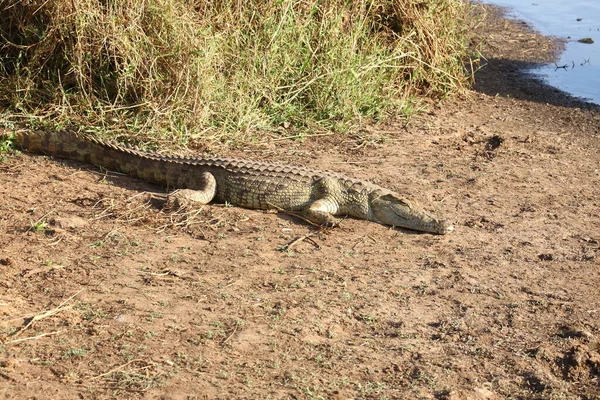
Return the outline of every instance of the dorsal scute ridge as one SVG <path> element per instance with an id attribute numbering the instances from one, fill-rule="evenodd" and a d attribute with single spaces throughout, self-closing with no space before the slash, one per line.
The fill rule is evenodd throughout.
<path id="1" fill-rule="evenodd" d="M 325 177 L 333 177 L 339 179 L 347 189 L 358 192 L 379 186 L 367 182 L 352 178 L 336 172 L 318 170 L 305 167 L 286 164 L 266 162 L 256 160 L 219 157 L 204 157 L 177 155 L 165 155 L 158 153 L 150 152 L 131 147 L 125 146 L 112 141 L 107 141 L 83 134 L 77 134 L 82 136 L 86 139 L 99 145 L 108 147 L 114 150 L 134 155 L 148 159 L 180 164 L 217 167 L 232 171 L 246 169 L 274 175 L 285 176 L 292 174 L 300 177 L 317 179 Z"/>

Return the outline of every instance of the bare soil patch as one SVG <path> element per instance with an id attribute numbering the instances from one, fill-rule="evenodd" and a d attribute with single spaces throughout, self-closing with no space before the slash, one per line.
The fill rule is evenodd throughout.
<path id="1" fill-rule="evenodd" d="M 549 40 L 528 32 L 525 26 L 490 13 L 480 35 L 489 38 L 485 50 L 489 65 L 478 74 L 476 89 L 467 99 L 441 104 L 409 123 L 374 128 L 369 137 L 312 137 L 302 142 L 270 142 L 232 151 L 228 155 L 281 161 L 338 171 L 395 189 L 456 221 L 456 231 L 446 236 L 411 233 L 348 218 L 339 229 L 318 231 L 296 219 L 275 213 L 211 205 L 188 214 L 162 211 L 146 192 L 161 192 L 160 188 L 83 164 L 23 154 L 0 163 L 0 398 L 272 398 L 457 399 L 546 398 L 591 399 L 600 397 L 600 213 L 600 111 L 521 75 L 519 66 L 548 56 L 540 42 Z"/>

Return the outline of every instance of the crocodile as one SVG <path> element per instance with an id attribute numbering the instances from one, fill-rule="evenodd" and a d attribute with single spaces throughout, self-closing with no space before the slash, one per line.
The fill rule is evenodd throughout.
<path id="1" fill-rule="evenodd" d="M 168 155 L 143 151 L 127 147 L 86 134 L 63 130 L 51 131 L 21 131 L 12 135 L 12 142 L 26 151 L 50 156 L 81 161 L 124 173 L 142 180 L 174 190 L 178 197 L 203 204 L 213 201 L 253 209 L 275 209 L 297 215 L 309 222 L 319 225 L 337 225 L 341 216 L 349 216 L 395 227 L 438 234 L 446 234 L 454 230 L 452 224 L 429 213 L 414 202 L 406 199 L 396 193 L 371 183 L 351 178 L 332 172 L 325 172 L 304 167 L 232 158 L 211 158 Z"/>

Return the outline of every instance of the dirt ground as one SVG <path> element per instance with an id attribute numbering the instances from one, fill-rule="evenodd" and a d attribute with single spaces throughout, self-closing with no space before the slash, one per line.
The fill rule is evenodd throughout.
<path id="1" fill-rule="evenodd" d="M 221 150 L 231 156 L 281 161 L 337 171 L 394 189 L 455 221 L 456 231 L 446 236 L 413 233 L 347 218 L 340 228 L 319 231 L 294 218 L 276 213 L 214 205 L 185 213 L 164 211 L 148 200 L 148 194 L 162 189 L 84 164 L 25 154 L 7 158 L 0 166 L 0 399 L 124 398 L 201 399 L 207 398 L 388 399 L 600 399 L 600 110 L 531 79 L 519 69 L 551 58 L 557 44 L 491 12 L 481 29 L 487 66 L 478 73 L 475 89 L 466 99 L 447 101 L 406 124 L 377 127 L 354 137 L 317 136 L 301 141 L 267 141 L 236 150 Z"/>

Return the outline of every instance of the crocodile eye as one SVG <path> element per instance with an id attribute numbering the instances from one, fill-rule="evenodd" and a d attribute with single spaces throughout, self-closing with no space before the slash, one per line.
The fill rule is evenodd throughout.
<path id="1" fill-rule="evenodd" d="M 394 204 L 411 208 L 411 204 L 408 201 L 393 194 L 387 194 L 385 195 L 380 197 L 381 200 L 387 201 Z"/>

